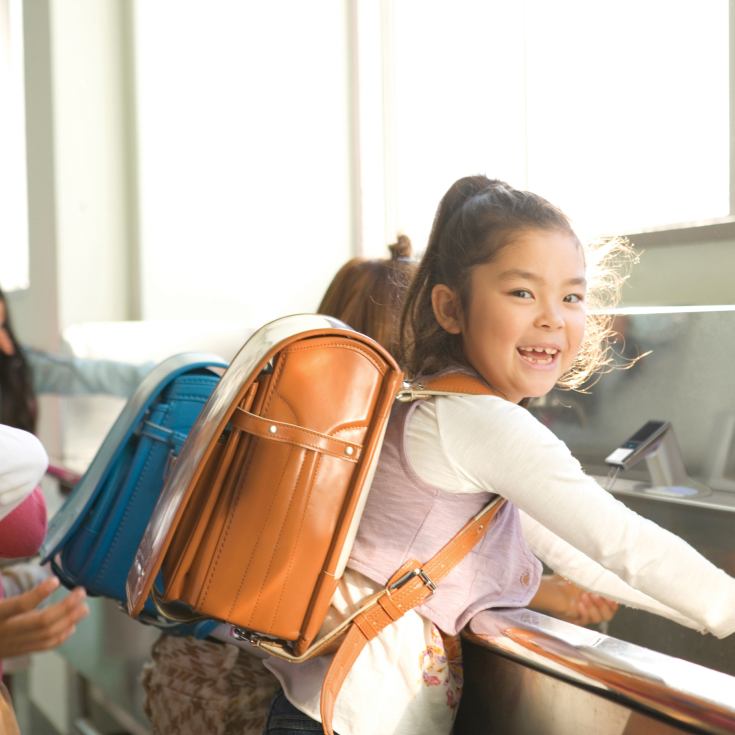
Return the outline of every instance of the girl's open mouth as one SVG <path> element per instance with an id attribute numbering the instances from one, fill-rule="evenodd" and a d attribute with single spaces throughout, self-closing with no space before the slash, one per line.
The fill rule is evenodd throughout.
<path id="1" fill-rule="evenodd" d="M 556 361 L 560 352 L 558 349 L 549 347 L 519 347 L 517 350 L 519 354 L 526 362 L 543 366 L 549 365 Z"/>

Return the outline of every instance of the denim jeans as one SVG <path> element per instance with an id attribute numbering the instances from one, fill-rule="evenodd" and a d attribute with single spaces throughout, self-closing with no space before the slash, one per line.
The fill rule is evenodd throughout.
<path id="1" fill-rule="evenodd" d="M 275 695 L 271 701 L 263 735 L 314 735 L 314 733 L 323 733 L 322 724 L 301 712 L 290 703 L 281 688 Z"/>

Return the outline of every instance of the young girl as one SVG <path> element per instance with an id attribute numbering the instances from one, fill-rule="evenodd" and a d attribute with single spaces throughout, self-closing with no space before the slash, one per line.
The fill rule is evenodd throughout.
<path id="1" fill-rule="evenodd" d="M 556 385 L 579 386 L 600 361 L 600 346 L 604 333 L 600 320 L 586 312 L 597 290 L 610 282 L 600 262 L 600 251 L 587 256 L 564 213 L 540 197 L 478 175 L 458 180 L 441 200 L 426 253 L 408 293 L 402 319 L 404 366 L 414 380 L 458 370 L 481 378 L 494 396 L 439 397 L 394 407 L 372 488 L 346 572 L 333 602 L 333 621 L 351 613 L 362 599 L 380 589 L 408 558 L 428 561 L 497 493 L 508 499 L 485 537 L 423 604 L 386 629 L 365 648 L 346 680 L 336 704 L 334 730 L 342 735 L 382 734 L 447 735 L 451 729 L 462 687 L 461 652 L 451 639 L 479 610 L 495 607 L 524 607 L 533 599 L 542 571 L 537 556 L 560 574 L 587 589 L 722 637 L 735 631 L 735 582 L 677 537 L 633 513 L 585 475 L 564 444 L 523 408 L 529 398 L 544 395 Z M 320 690 L 332 657 L 326 656 L 295 665 L 272 658 L 267 663 L 284 688 L 272 701 L 266 733 L 318 732 Z"/>

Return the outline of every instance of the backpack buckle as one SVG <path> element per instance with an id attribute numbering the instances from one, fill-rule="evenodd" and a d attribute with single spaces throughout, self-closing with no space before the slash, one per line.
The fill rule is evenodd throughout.
<path id="1" fill-rule="evenodd" d="M 404 575 L 387 588 L 389 593 L 401 588 L 416 576 L 420 577 L 426 587 L 427 586 L 432 594 L 437 590 L 436 585 L 435 584 L 424 570 L 419 568 L 415 568 Z"/>
<path id="2" fill-rule="evenodd" d="M 258 641 L 262 640 L 262 637 L 253 631 L 242 629 L 235 626 L 231 626 L 230 633 L 231 637 L 239 641 L 245 641 L 256 647 L 258 646 Z"/>
<path id="3" fill-rule="evenodd" d="M 420 397 L 426 397 L 419 394 L 426 389 L 422 383 L 411 383 L 407 381 L 403 381 L 401 389 L 396 394 L 395 399 L 401 402 L 411 402 Z"/>

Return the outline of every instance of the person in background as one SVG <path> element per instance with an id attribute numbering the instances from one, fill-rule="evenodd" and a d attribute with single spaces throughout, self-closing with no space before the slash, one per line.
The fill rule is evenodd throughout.
<path id="1" fill-rule="evenodd" d="M 399 343 L 400 311 L 404 295 L 418 264 L 411 256 L 412 250 L 410 239 L 405 235 L 399 235 L 397 242 L 388 247 L 391 254 L 389 258 L 371 259 L 359 256 L 350 260 L 337 272 L 324 295 L 316 313 L 336 317 L 357 331 L 372 337 L 395 357 L 398 352 Z"/>
<path id="2" fill-rule="evenodd" d="M 35 554 L 43 541 L 46 531 L 46 505 L 38 484 L 46 469 L 47 463 L 46 453 L 37 438 L 25 431 L 0 424 L 0 555 L 4 558 L 26 557 Z M 0 589 L 0 659 L 55 647 L 74 633 L 76 623 L 88 614 L 84 590 L 75 590 L 63 600 L 43 610 L 37 609 L 59 585 L 59 580 L 53 576 L 26 593 L 4 600 Z M 3 734 L 17 732 L 6 686 L 0 683 L 0 722 Z"/>
<path id="3" fill-rule="evenodd" d="M 139 365 L 109 360 L 88 359 L 55 355 L 23 346 L 18 341 L 14 333 L 4 294 L 0 288 L 0 423 L 35 433 L 37 418 L 37 406 L 36 395 L 41 394 L 75 395 L 88 394 L 105 394 L 129 398 L 145 375 L 154 367 L 153 362 Z"/>
<path id="4" fill-rule="evenodd" d="M 125 397 L 131 396 L 139 382 L 154 366 L 150 363 L 139 366 L 107 360 L 94 360 L 58 356 L 21 346 L 14 333 L 4 294 L 0 289 L 0 429 L 4 432 L 9 427 L 34 434 L 37 422 L 37 393 L 48 393 L 67 395 L 102 393 Z M 57 646 L 73 632 L 73 626 L 65 628 L 63 637 L 58 634 L 58 621 L 66 619 L 61 613 L 80 619 L 85 615 L 84 590 L 78 587 L 64 601 L 45 610 L 37 609 L 60 584 L 48 569 L 33 562 L 11 564 L 3 568 L 0 598 L 6 598 L 0 605 L 0 660 Z M 36 538 L 31 532 L 34 527 L 27 519 L 18 521 L 21 509 L 0 523 L 0 558 L 28 558 L 36 554 L 44 535 L 35 543 Z M 40 490 L 36 489 L 25 503 L 43 504 L 43 532 L 45 536 L 45 503 Z M 7 444 L 1 451 L 6 461 L 12 444 Z M 9 536 L 10 528 L 3 523 L 11 524 L 14 535 Z M 6 432 L 1 439 L 10 443 Z M 10 537 L 14 542 L 8 547 Z"/>

